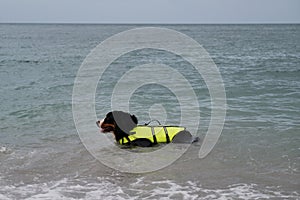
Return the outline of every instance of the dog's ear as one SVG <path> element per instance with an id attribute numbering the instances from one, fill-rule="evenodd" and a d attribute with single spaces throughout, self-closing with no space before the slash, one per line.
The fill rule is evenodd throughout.
<path id="1" fill-rule="evenodd" d="M 106 117 L 111 117 L 112 116 L 112 112 L 108 112 L 106 115 Z"/>
<path id="2" fill-rule="evenodd" d="M 116 124 L 117 125 L 116 128 L 119 129 L 127 134 L 129 134 L 132 129 L 136 127 L 137 123 L 137 119 L 133 114 L 133 116 L 128 113 L 127 113 L 120 111 L 115 111 L 112 113 Z"/>
<path id="3" fill-rule="evenodd" d="M 138 120 L 135 115 L 131 115 L 131 117 L 134 123 L 137 124 L 138 124 Z"/>

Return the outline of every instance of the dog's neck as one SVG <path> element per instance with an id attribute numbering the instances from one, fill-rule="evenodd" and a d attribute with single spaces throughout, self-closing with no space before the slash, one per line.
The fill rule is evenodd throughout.
<path id="1" fill-rule="evenodd" d="M 128 134 L 123 131 L 118 127 L 117 126 L 113 133 L 117 142 L 119 142 L 122 138 L 127 137 L 128 137 Z"/>

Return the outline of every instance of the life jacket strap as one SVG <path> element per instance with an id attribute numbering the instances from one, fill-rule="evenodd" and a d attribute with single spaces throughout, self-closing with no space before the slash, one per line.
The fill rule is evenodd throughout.
<path id="1" fill-rule="evenodd" d="M 130 145 L 131 141 L 130 138 L 127 136 L 126 136 L 121 139 L 121 143 L 122 145 L 126 143 L 124 143 L 124 138 L 128 139 L 127 140 L 127 144 L 128 142 Z"/>
<path id="2" fill-rule="evenodd" d="M 163 126 L 165 134 L 166 134 L 166 143 L 170 143 L 170 139 L 167 128 L 164 126 Z"/>
<path id="3" fill-rule="evenodd" d="M 154 127 L 151 127 L 151 130 L 153 138 L 153 143 L 156 144 L 157 144 L 157 139 L 155 133 Z"/>

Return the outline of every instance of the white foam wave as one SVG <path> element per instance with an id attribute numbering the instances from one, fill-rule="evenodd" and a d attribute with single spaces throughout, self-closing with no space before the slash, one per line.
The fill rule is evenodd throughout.
<path id="1" fill-rule="evenodd" d="M 281 191 L 277 188 L 271 187 L 260 189 L 258 185 L 254 184 L 240 184 L 230 185 L 226 188 L 222 189 L 210 189 L 204 188 L 194 182 L 189 181 L 186 183 L 181 185 L 173 182 L 169 180 L 159 181 L 154 182 L 146 184 L 139 180 L 137 184 L 132 185 L 134 189 L 139 195 L 148 197 L 145 199 L 189 199 L 194 200 L 199 199 L 208 200 L 215 199 L 219 200 L 240 199 L 246 200 L 265 199 L 275 198 L 286 199 L 297 199 L 300 197 L 297 192 L 293 192 L 289 194 L 288 192 Z M 149 190 L 144 190 L 144 188 L 148 188 L 152 188 Z"/>
<path id="2" fill-rule="evenodd" d="M 161 199 L 187 199 L 192 200 L 201 199 L 206 200 L 215 199 L 219 200 L 238 199 L 273 199 L 271 198 L 286 199 L 297 199 L 300 197 L 297 192 L 293 192 L 281 191 L 280 188 L 272 187 L 262 188 L 255 184 L 241 184 L 231 185 L 226 188 L 218 189 L 212 189 L 204 188 L 200 185 L 194 182 L 189 181 L 183 184 L 179 184 L 169 180 L 149 182 L 144 180 L 144 178 L 139 178 L 134 182 L 130 184 L 122 185 L 106 178 L 99 178 L 93 181 L 83 180 L 70 180 L 65 178 L 59 181 L 47 183 L 15 186 L 8 186 L 0 187 L 0 199 L 19 199 L 34 200 L 41 199 L 45 200 L 60 199 L 72 200 L 75 199 L 85 199 L 89 200 L 102 199 L 110 200 Z"/>
<path id="3" fill-rule="evenodd" d="M 4 154 L 8 152 L 8 151 L 7 147 L 3 146 L 1 147 L 0 148 L 0 153 L 4 153 Z"/>

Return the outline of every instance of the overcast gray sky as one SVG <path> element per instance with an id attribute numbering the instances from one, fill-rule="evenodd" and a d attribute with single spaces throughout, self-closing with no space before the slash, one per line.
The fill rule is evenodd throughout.
<path id="1" fill-rule="evenodd" d="M 300 23 L 300 0 L 0 0 L 0 22 L 22 22 L 83 23 Z"/>

